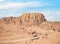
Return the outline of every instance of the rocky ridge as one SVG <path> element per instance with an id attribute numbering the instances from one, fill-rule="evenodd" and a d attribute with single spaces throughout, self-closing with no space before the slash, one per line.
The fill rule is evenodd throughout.
<path id="1" fill-rule="evenodd" d="M 38 25 L 45 21 L 46 21 L 45 16 L 41 13 L 23 13 L 25 14 L 21 14 L 23 15 L 19 17 L 6 17 L 1 19 L 0 22 L 2 22 L 3 24 L 3 22 L 7 24 L 14 24 L 27 25 L 33 25 L 31 24 L 35 25 Z"/>

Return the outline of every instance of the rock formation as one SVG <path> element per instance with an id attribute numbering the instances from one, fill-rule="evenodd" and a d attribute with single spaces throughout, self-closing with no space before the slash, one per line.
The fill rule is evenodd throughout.
<path id="1" fill-rule="evenodd" d="M 58 20 L 57 22 L 55 21 L 56 22 L 48 21 L 46 20 L 44 15 L 41 13 L 25 13 L 20 16 L 18 17 L 11 17 L 13 16 L 9 17 L 5 17 L 0 19 L 0 44 L 60 44 L 60 23 Z"/>
<path id="2" fill-rule="evenodd" d="M 24 26 L 29 25 L 38 25 L 45 21 L 46 21 L 45 16 L 41 13 L 25 13 L 21 16 L 16 18 L 17 17 L 6 17 L 2 19 L 2 22 L 4 22 L 8 24 L 15 24 L 26 25 Z M 0 22 L 1 22 L 1 21 L 0 20 Z"/>
<path id="3" fill-rule="evenodd" d="M 24 13 L 20 18 L 20 23 L 23 25 L 29 25 L 27 24 L 31 25 L 34 24 L 32 25 L 37 25 L 42 23 L 42 22 L 46 21 L 46 20 L 43 14 L 39 13 Z"/>

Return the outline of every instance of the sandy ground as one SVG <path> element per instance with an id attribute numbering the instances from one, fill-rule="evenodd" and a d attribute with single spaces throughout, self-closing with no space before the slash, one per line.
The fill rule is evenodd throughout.
<path id="1" fill-rule="evenodd" d="M 27 27 L 21 26 L 16 29 L 17 25 L 14 27 L 14 31 L 12 28 L 9 28 L 13 30 L 11 30 L 7 29 L 9 30 L 3 29 L 5 30 L 0 29 L 0 44 L 60 44 L 60 32 L 52 30 L 49 30 L 45 28 L 43 28 L 36 26 Z M 7 27 L 8 27 L 8 26 L 7 25 Z M 13 27 L 13 26 L 12 25 L 12 27 Z M 6 28 L 6 27 L 5 26 L 5 28 Z M 18 30 L 17 31 L 17 29 L 18 29 Z M 8 33 L 8 31 L 9 31 L 9 32 Z"/>

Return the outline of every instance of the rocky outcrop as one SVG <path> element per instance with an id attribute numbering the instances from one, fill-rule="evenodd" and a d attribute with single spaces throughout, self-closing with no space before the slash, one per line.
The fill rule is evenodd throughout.
<path id="1" fill-rule="evenodd" d="M 45 16 L 41 13 L 25 13 L 23 14 L 19 17 L 6 17 L 0 20 L 0 22 L 3 22 L 7 24 L 18 24 L 27 26 L 28 25 L 38 25 L 45 21 L 46 21 Z"/>
<path id="2" fill-rule="evenodd" d="M 9 17 L 5 17 L 1 19 L 0 18 L 0 23 L 11 24 L 15 24 L 15 21 L 16 17 L 11 17 L 13 16 Z"/>
<path id="3" fill-rule="evenodd" d="M 20 17 L 20 23 L 23 25 L 29 25 L 27 24 L 31 25 L 34 24 L 32 25 L 37 25 L 42 23 L 42 22 L 46 21 L 46 20 L 43 14 L 39 13 L 25 13 L 21 16 Z"/>

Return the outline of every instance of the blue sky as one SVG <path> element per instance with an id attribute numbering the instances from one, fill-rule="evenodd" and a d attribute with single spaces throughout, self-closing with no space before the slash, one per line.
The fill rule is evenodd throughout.
<path id="1" fill-rule="evenodd" d="M 28 12 L 29 13 L 34 12 L 43 13 L 45 16 L 47 20 L 51 20 L 52 21 L 57 20 L 55 21 L 60 21 L 60 0 L 0 0 L 0 19 L 2 17 L 15 16 L 19 16 L 23 14 L 23 13 L 27 13 Z"/>

